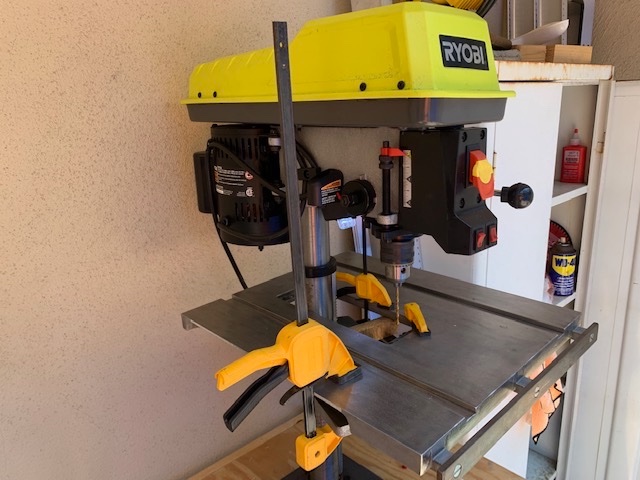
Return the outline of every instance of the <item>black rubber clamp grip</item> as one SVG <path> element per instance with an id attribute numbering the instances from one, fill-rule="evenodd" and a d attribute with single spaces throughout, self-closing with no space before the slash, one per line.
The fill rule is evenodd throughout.
<path id="1" fill-rule="evenodd" d="M 288 378 L 289 372 L 288 363 L 283 365 L 273 367 L 250 385 L 224 414 L 223 419 L 226 426 L 232 433 L 235 430 L 264 397 L 281 383 Z"/>

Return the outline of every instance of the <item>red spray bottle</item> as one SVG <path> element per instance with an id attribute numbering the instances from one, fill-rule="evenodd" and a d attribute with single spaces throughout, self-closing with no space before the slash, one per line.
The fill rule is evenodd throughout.
<path id="1" fill-rule="evenodd" d="M 570 183 L 584 183 L 585 179 L 585 171 L 587 151 L 587 147 L 581 144 L 578 129 L 576 128 L 569 144 L 563 148 L 561 175 L 560 181 Z"/>

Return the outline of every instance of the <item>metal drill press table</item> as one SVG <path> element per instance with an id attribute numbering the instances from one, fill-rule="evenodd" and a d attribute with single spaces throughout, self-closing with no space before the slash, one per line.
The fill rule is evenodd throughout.
<path id="1" fill-rule="evenodd" d="M 595 323 L 585 330 L 579 326 L 580 313 L 422 271 L 414 270 L 410 279 L 402 288 L 402 303 L 418 302 L 432 332 L 431 338 L 409 334 L 392 343 L 383 343 L 336 323 L 322 323 L 339 336 L 363 371 L 363 378 L 343 387 L 328 381 L 316 385 L 315 394 L 345 414 L 351 424 L 351 431 L 420 474 L 431 468 L 437 471 L 440 479 L 461 478 L 522 415 L 526 413 L 541 394 L 563 375 L 596 340 L 598 327 Z M 279 330 L 295 318 L 295 309 L 291 303 L 293 286 L 292 275 L 284 275 L 236 294 L 229 300 L 219 300 L 183 313 L 184 329 L 200 327 L 247 351 L 272 345 Z M 459 449 L 454 448 L 466 434 L 512 392 L 517 393 L 506 406 Z M 358 274 L 361 258 L 352 252 L 337 256 L 338 270 Z M 556 359 L 532 381 L 526 376 L 554 353 L 558 353 Z M 369 270 L 384 283 L 384 266 L 374 259 L 369 259 Z"/>

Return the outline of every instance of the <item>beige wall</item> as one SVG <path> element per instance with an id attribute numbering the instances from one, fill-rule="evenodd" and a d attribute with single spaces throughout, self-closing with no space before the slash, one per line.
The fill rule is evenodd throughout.
<path id="1" fill-rule="evenodd" d="M 596 0 L 593 39 L 594 50 L 593 55 L 593 63 L 610 64 L 615 66 L 615 80 L 635 80 L 640 79 L 640 26 L 638 22 L 640 15 L 640 3 L 636 0 Z"/>
<path id="2" fill-rule="evenodd" d="M 220 415 L 240 391 L 219 393 L 214 390 L 213 370 L 237 356 L 238 351 L 200 330 L 184 332 L 179 313 L 220 297 L 228 297 L 240 288 L 212 230 L 211 219 L 196 212 L 191 155 L 205 145 L 209 127 L 191 123 L 179 101 L 186 92 L 189 73 L 195 64 L 224 55 L 270 45 L 271 19 L 290 20 L 290 33 L 296 32 L 305 19 L 346 11 L 349 1 L 176 0 L 95 2 L 75 0 L 2 0 L 0 9 L 0 480 L 61 479 L 182 479 L 293 413 L 295 406 L 283 410 L 273 399 L 263 406 L 233 436 L 224 429 Z M 235 250 L 250 285 L 288 270 L 288 246 L 268 248 L 266 252 Z"/>

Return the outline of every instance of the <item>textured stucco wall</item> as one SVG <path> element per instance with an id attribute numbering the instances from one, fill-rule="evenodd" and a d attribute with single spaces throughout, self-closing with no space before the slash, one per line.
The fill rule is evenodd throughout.
<path id="1" fill-rule="evenodd" d="M 239 392 L 216 393 L 212 378 L 215 368 L 237 356 L 238 351 L 204 332 L 182 330 L 179 313 L 220 297 L 228 297 L 240 288 L 212 230 L 211 219 L 196 212 L 191 155 L 202 148 L 209 134 L 207 125 L 190 123 L 179 101 L 186 92 L 189 72 L 198 63 L 224 55 L 270 45 L 271 19 L 287 19 L 292 35 L 306 19 L 347 11 L 348 1 L 175 0 L 94 2 L 75 0 L 0 1 L 0 344 L 0 479 L 174 479 L 186 477 L 292 414 L 294 406 L 284 410 L 273 400 L 261 406 L 233 436 L 224 429 L 220 415 Z M 288 270 L 288 246 L 268 248 L 265 253 L 234 249 L 250 285 Z"/>
<path id="2" fill-rule="evenodd" d="M 640 45 L 640 28 L 638 22 L 640 15 L 640 3 L 636 0 L 597 0 L 595 7 L 595 14 L 593 32 L 593 62 L 603 64 L 613 64 L 615 68 L 615 79 L 620 80 L 635 80 L 640 79 L 640 63 L 639 59 Z"/>

